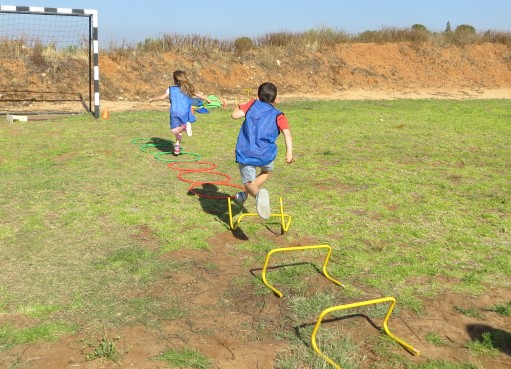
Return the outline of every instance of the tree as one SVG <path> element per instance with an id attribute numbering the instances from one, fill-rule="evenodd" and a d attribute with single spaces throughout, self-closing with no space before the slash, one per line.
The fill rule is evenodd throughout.
<path id="1" fill-rule="evenodd" d="M 448 33 L 452 32 L 451 27 L 451 25 L 449 21 L 448 21 L 446 25 L 445 32 Z"/>

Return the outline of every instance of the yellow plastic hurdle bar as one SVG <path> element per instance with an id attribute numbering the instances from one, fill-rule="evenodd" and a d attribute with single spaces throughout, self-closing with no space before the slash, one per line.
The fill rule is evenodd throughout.
<path id="1" fill-rule="evenodd" d="M 396 304 L 395 298 L 391 297 L 386 297 L 377 299 L 354 303 L 336 306 L 328 308 L 322 311 L 316 323 L 311 336 L 311 343 L 316 353 L 323 358 L 336 369 L 343 369 L 322 352 L 319 349 L 316 343 L 316 334 L 322 321 L 323 321 L 324 317 L 330 313 L 335 311 L 349 309 L 364 306 L 387 302 L 391 302 L 389 308 L 383 321 L 383 327 L 387 335 L 406 349 L 411 353 L 415 355 L 420 355 L 420 351 L 416 350 L 415 348 L 392 334 L 388 327 L 388 321 L 393 311 Z"/>
<path id="2" fill-rule="evenodd" d="M 259 217 L 257 213 L 241 213 L 237 219 L 234 223 L 231 202 L 231 197 L 227 197 L 228 205 L 230 225 L 231 230 L 237 229 L 241 221 L 244 217 L 251 216 L 255 216 Z M 280 213 L 274 213 L 270 214 L 270 217 L 281 217 L 281 225 L 283 232 L 287 232 L 291 223 L 291 216 L 284 213 L 282 197 L 280 197 Z"/>
<path id="3" fill-rule="evenodd" d="M 344 287 L 344 285 L 339 281 L 333 278 L 328 274 L 327 269 L 328 262 L 332 252 L 331 246 L 327 245 L 312 245 L 310 246 L 297 246 L 293 247 L 277 248 L 270 250 L 267 254 L 265 262 L 262 271 L 262 277 L 263 283 L 281 298 L 283 297 L 283 293 L 276 289 L 276 288 L 269 284 L 266 278 L 266 270 L 270 259 L 272 254 L 279 252 L 285 252 L 306 250 L 317 249 L 327 249 L 328 251 L 323 263 L 322 270 L 323 275 L 329 280 L 338 285 Z"/>

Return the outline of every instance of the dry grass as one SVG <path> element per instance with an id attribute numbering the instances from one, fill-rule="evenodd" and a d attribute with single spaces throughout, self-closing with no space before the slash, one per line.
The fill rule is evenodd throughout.
<path id="1" fill-rule="evenodd" d="M 304 48 L 318 50 L 342 43 L 380 43 L 407 42 L 418 45 L 428 42 L 435 46 L 446 47 L 485 43 L 496 43 L 511 46 L 511 32 L 488 30 L 481 32 L 475 32 L 471 26 L 459 27 L 454 31 L 436 32 L 429 31 L 426 27 L 417 24 L 409 28 L 383 27 L 378 30 L 370 30 L 355 34 L 350 34 L 343 31 L 330 28 L 311 29 L 303 32 L 278 32 L 265 34 L 256 38 L 242 37 L 235 40 L 221 40 L 197 34 L 164 34 L 157 38 L 148 38 L 141 42 L 133 43 L 124 41 L 117 43 L 111 42 L 103 52 L 119 58 L 131 58 L 140 54 L 173 52 L 196 56 L 205 54 L 232 53 L 254 49 L 262 49 L 273 48 L 284 49 L 291 53 L 295 53 Z M 55 61 L 71 58 L 83 59 L 86 55 L 81 46 L 73 49 L 55 50 L 51 45 L 42 45 L 38 42 L 28 42 L 24 39 L 0 39 L 0 57 L 11 59 L 29 59 L 35 64 L 54 69 Z"/>
<path id="2" fill-rule="evenodd" d="M 270 47 L 274 48 L 298 50 L 305 46 L 309 48 L 313 45 L 318 48 L 344 43 L 387 43 L 400 42 L 421 43 L 428 42 L 440 46 L 452 45 L 456 46 L 483 43 L 499 43 L 511 46 L 511 33 L 492 30 L 477 33 L 468 31 L 462 28 L 447 32 L 430 32 L 425 26 L 415 25 L 409 28 L 384 27 L 379 30 L 370 30 L 355 34 L 350 34 L 343 31 L 330 28 L 313 29 L 302 32 L 278 32 L 265 34 L 255 38 L 241 37 L 233 41 L 219 40 L 205 36 L 195 35 L 164 34 L 161 38 L 153 39 L 147 39 L 143 42 L 133 45 L 122 43 L 122 48 L 133 50 L 139 52 L 186 52 L 193 49 L 211 50 L 215 49 L 225 52 L 233 52 L 240 48 L 241 43 L 245 49 L 258 49 Z M 120 46 L 111 45 L 111 50 L 118 50 Z"/>

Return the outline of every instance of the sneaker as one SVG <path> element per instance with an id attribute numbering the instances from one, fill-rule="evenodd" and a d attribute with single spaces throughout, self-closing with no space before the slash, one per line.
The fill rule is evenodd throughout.
<path id="1" fill-rule="evenodd" d="M 248 196 L 246 192 L 239 192 L 234 196 L 234 200 L 241 206 L 244 204 Z"/>
<path id="2" fill-rule="evenodd" d="M 269 201 L 269 194 L 267 190 L 265 189 L 260 189 L 256 197 L 256 209 L 259 216 L 264 219 L 268 219 L 269 218 L 271 213 Z"/>
<path id="3" fill-rule="evenodd" d="M 175 145 L 174 148 L 174 155 L 179 155 L 180 153 L 180 147 L 179 145 Z"/>
<path id="4" fill-rule="evenodd" d="M 192 136 L 192 126 L 190 122 L 189 122 L 187 123 L 186 124 L 186 131 L 188 136 Z"/>

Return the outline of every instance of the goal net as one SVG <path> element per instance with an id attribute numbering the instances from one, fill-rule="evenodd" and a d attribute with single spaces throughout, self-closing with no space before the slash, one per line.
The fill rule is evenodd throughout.
<path id="1" fill-rule="evenodd" d="M 0 114 L 49 114 L 91 112 L 97 119 L 99 116 L 99 83 L 97 10 L 14 6 L 0 5 L 0 56 L 2 60 L 0 67 Z"/>

